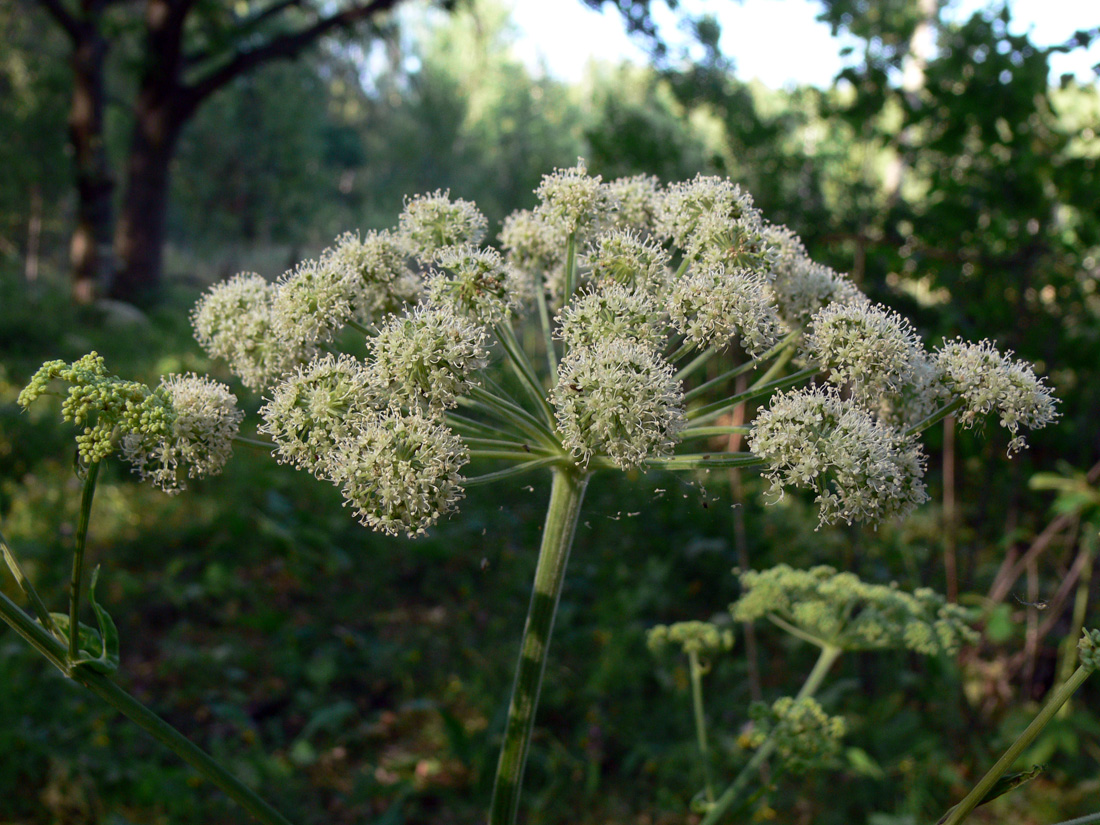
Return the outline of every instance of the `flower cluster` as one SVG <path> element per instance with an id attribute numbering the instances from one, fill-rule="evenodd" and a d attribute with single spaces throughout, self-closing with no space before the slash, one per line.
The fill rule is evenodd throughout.
<path id="1" fill-rule="evenodd" d="M 81 460 L 86 464 L 99 462 L 118 450 L 142 478 L 172 494 L 185 487 L 185 478 L 199 478 L 218 473 L 231 455 L 231 445 L 244 414 L 236 407 L 236 399 L 224 385 L 192 374 L 167 376 L 154 391 L 140 382 L 123 380 L 108 373 L 103 358 L 93 351 L 72 364 L 54 360 L 43 365 L 20 394 L 17 402 L 25 408 L 48 391 L 55 380 L 70 384 L 61 406 L 62 418 L 84 428 L 76 440 Z"/>
<path id="2" fill-rule="evenodd" d="M 654 296 L 661 296 L 667 289 L 670 276 L 669 270 L 670 254 L 654 240 L 645 240 L 637 231 L 616 229 L 600 234 L 589 244 L 588 253 L 582 262 L 587 268 L 587 279 L 598 286 L 616 283 L 635 291 L 643 291 Z"/>
<path id="3" fill-rule="evenodd" d="M 449 191 L 440 190 L 430 194 L 416 196 L 407 200 L 403 211 L 399 218 L 399 232 L 406 246 L 407 251 L 422 260 L 430 260 L 439 250 L 453 246 L 476 246 L 484 237 L 488 221 L 472 202 L 459 199 L 451 201 Z"/>
<path id="4" fill-rule="evenodd" d="M 571 303 L 564 307 L 559 316 L 558 336 L 570 349 L 593 345 L 602 340 L 625 340 L 637 342 L 656 348 L 662 344 L 665 336 L 663 319 L 653 300 L 646 292 L 632 289 L 614 282 L 603 288 L 576 295 Z"/>
<path id="5" fill-rule="evenodd" d="M 742 597 L 730 607 L 734 620 L 745 621 L 768 617 L 793 627 L 803 637 L 844 650 L 861 650 L 903 648 L 926 655 L 956 652 L 962 644 L 974 644 L 979 636 L 968 625 L 968 612 L 925 587 L 908 594 L 894 586 L 867 584 L 851 573 L 839 573 L 829 565 L 800 570 L 781 564 L 768 570 L 741 572 Z"/>
<path id="6" fill-rule="evenodd" d="M 626 340 L 604 339 L 591 345 L 573 349 L 559 367 L 558 381 L 551 393 L 563 445 L 582 466 L 587 466 L 595 455 L 605 455 L 617 466 L 624 469 L 637 466 L 647 458 L 671 454 L 684 423 L 682 390 L 674 377 L 672 367 L 647 346 Z"/>
<path id="7" fill-rule="evenodd" d="M 617 228 L 636 231 L 644 236 L 651 235 L 655 230 L 662 199 L 658 178 L 648 175 L 637 175 L 610 181 L 606 186 L 609 197 L 613 205 L 612 223 Z"/>
<path id="8" fill-rule="evenodd" d="M 192 313 L 192 321 L 198 342 L 211 356 L 224 359 L 246 387 L 255 390 L 266 389 L 296 366 L 309 361 L 316 350 L 304 341 L 292 342 L 281 337 L 276 330 L 288 328 L 290 324 L 276 324 L 274 309 L 277 288 L 256 273 L 242 273 L 213 287 L 200 299 Z"/>
<path id="9" fill-rule="evenodd" d="M 18 396 L 17 402 L 25 408 L 47 392 L 55 380 L 70 384 L 61 406 L 62 419 L 85 428 L 76 439 L 81 460 L 86 464 L 98 462 L 114 452 L 121 435 L 132 434 L 154 439 L 165 438 L 170 434 L 175 416 L 169 400 L 163 391 L 152 391 L 142 383 L 120 379 L 107 371 L 104 359 L 93 351 L 71 364 L 58 360 L 43 364 Z"/>
<path id="10" fill-rule="evenodd" d="M 446 272 L 434 272 L 428 277 L 427 292 L 429 302 L 453 307 L 457 313 L 481 324 L 492 325 L 505 320 L 510 312 L 525 302 L 531 290 L 530 285 L 514 268 L 506 264 L 498 252 L 492 249 L 480 249 L 471 246 L 445 247 L 437 253 L 436 260 Z"/>
<path id="11" fill-rule="evenodd" d="M 224 384 L 193 374 L 166 376 L 159 387 L 175 417 L 167 433 L 155 435 L 145 432 L 127 432 L 122 436 L 121 447 L 122 456 L 141 477 L 170 494 L 178 493 L 185 488 L 185 478 L 196 479 L 219 473 L 232 455 L 232 444 L 245 414 L 237 407 L 237 399 Z"/>
<path id="12" fill-rule="evenodd" d="M 545 176 L 536 191 L 541 203 L 539 209 L 552 220 L 559 222 L 566 235 L 574 235 L 588 228 L 607 212 L 612 203 L 607 189 L 601 185 L 602 177 L 590 176 L 583 160 L 578 160 L 577 166 L 565 169 L 556 169 L 553 174 Z"/>
<path id="13" fill-rule="evenodd" d="M 442 516 L 452 511 L 463 496 L 461 469 L 468 460 L 468 453 L 461 439 L 433 417 L 391 408 L 363 415 L 352 434 L 337 443 L 327 466 L 332 481 L 341 488 L 347 504 L 351 504 L 363 525 L 390 535 L 406 534 L 410 537 L 421 535 Z"/>
<path id="14" fill-rule="evenodd" d="M 785 227 L 768 226 L 763 232 L 764 239 L 773 248 L 768 277 L 770 287 L 781 318 L 794 329 L 803 329 L 818 310 L 832 303 L 849 304 L 865 304 L 869 301 L 850 280 L 826 266 L 812 261 L 798 237 Z"/>
<path id="15" fill-rule="evenodd" d="M 777 312 L 766 291 L 764 277 L 750 269 L 728 269 L 720 267 L 694 269 L 673 286 L 669 300 L 669 313 L 678 330 L 692 343 L 701 348 L 724 348 L 734 340 L 738 340 L 749 355 L 757 356 L 772 348 L 778 341 L 782 332 Z"/>
<path id="16" fill-rule="evenodd" d="M 331 478 L 333 472 L 329 466 L 337 443 L 351 436 L 364 414 L 373 409 L 375 394 L 371 389 L 366 371 L 359 361 L 349 356 L 327 355 L 295 371 L 276 387 L 271 399 L 259 410 L 264 422 L 258 430 L 270 436 L 276 445 L 275 454 L 279 461 L 289 463 L 323 478 Z"/>
<path id="17" fill-rule="evenodd" d="M 1002 354 L 987 340 L 974 344 L 957 339 L 945 342 L 935 353 L 936 363 L 943 372 L 950 387 L 963 401 L 964 405 L 958 419 L 965 425 L 972 425 L 978 416 L 996 411 L 1000 418 L 1000 424 L 1009 430 L 1013 437 L 1007 450 L 1010 455 L 1026 447 L 1026 440 L 1019 433 L 1020 427 L 1039 428 L 1054 421 L 1058 417 L 1055 400 L 1045 384 L 1025 362 L 1011 360 L 1012 353 Z"/>
<path id="18" fill-rule="evenodd" d="M 1090 670 L 1095 670 L 1100 667 L 1100 629 L 1093 629 L 1091 630 L 1083 629 L 1082 637 L 1078 643 L 1078 651 L 1080 659 L 1082 665 Z"/>
<path id="19" fill-rule="evenodd" d="M 370 365 L 370 380 L 380 393 L 411 407 L 424 407 L 436 410 L 454 406 L 457 397 L 466 393 L 471 384 L 471 375 L 486 365 L 488 354 L 484 346 L 486 335 L 484 328 L 458 315 L 450 307 L 418 305 L 398 316 L 391 316 L 370 342 L 373 359 Z"/>
<path id="20" fill-rule="evenodd" d="M 928 498 L 922 480 L 925 458 L 918 441 L 874 417 L 850 400 L 844 400 L 834 388 L 810 389 L 777 394 L 769 408 L 756 417 L 749 438 L 749 448 L 770 466 L 765 475 L 781 495 L 784 484 L 816 490 L 821 524 L 861 520 L 874 523 L 905 514 Z"/>
<path id="21" fill-rule="evenodd" d="M 705 263 L 716 263 L 715 257 L 724 258 L 731 249 L 739 253 L 756 243 L 762 224 L 759 213 L 752 204 L 752 197 L 727 179 L 698 175 L 693 180 L 670 185 L 666 190 L 657 219 L 657 227 L 659 232 L 692 257 L 702 255 Z M 732 244 L 725 244 L 731 233 L 737 240 Z"/>
<path id="22" fill-rule="evenodd" d="M 697 621 L 687 621 L 668 625 L 658 625 L 650 629 L 647 634 L 647 646 L 652 653 L 659 653 L 671 646 L 676 646 L 686 654 L 704 655 L 730 651 L 734 644 L 734 634 L 730 628 L 721 628 L 712 623 Z"/>
<path id="23" fill-rule="evenodd" d="M 256 274 L 240 275 L 209 290 L 192 314 L 197 337 L 210 354 L 224 358 L 247 386 L 267 392 L 262 431 L 274 439 L 278 458 L 343 486 L 366 523 L 388 530 L 399 523 L 415 534 L 458 498 L 449 481 L 442 500 L 408 488 L 421 502 L 435 501 L 440 510 L 411 505 L 405 518 L 394 517 L 391 498 L 370 498 L 339 463 L 367 450 L 380 462 L 380 421 L 393 430 L 401 418 L 416 432 L 452 428 L 482 442 L 482 457 L 504 460 L 529 454 L 534 441 L 541 462 L 571 460 L 581 473 L 611 464 L 626 470 L 671 455 L 687 425 L 685 401 L 718 384 L 701 383 L 685 395 L 684 381 L 714 353 L 734 345 L 755 361 L 780 351 L 826 370 L 832 387 L 781 392 L 755 420 L 748 443 L 774 487 L 806 487 L 816 493 L 821 524 L 880 521 L 905 514 L 927 498 L 922 480 L 925 457 L 910 428 L 963 402 L 963 423 L 995 409 L 1013 436 L 1010 451 L 1021 447 L 1020 428 L 1040 426 L 1055 418 L 1054 401 L 1030 369 L 991 348 L 954 341 L 928 354 L 908 321 L 871 302 L 845 277 L 812 261 L 796 234 L 766 222 L 746 191 L 726 179 L 704 176 L 663 187 L 652 177 L 639 176 L 606 182 L 579 163 L 544 176 L 534 210 L 516 212 L 504 220 L 500 252 L 481 245 L 488 222 L 473 204 L 441 191 L 409 198 L 393 230 L 341 235 L 332 247 L 271 284 Z M 540 378 L 510 325 L 517 314 L 536 305 L 544 327 L 542 341 L 553 375 Z M 475 375 L 489 364 L 491 351 L 504 354 L 526 392 L 522 401 L 494 396 L 498 388 Z M 367 335 L 365 358 L 331 355 L 352 336 L 339 334 L 347 326 Z M 369 517 L 366 502 L 385 502 L 390 516 Z M 701 352 L 678 372 L 679 361 L 694 350 Z M 460 401 L 474 417 L 451 412 Z M 489 334 L 502 336 L 494 349 Z"/>
<path id="24" fill-rule="evenodd" d="M 899 425 L 911 425 L 924 419 L 948 400 L 949 393 L 939 372 L 910 323 L 885 307 L 861 303 L 834 302 L 817 311 L 810 320 L 810 329 L 805 340 L 805 350 L 809 356 L 829 370 L 829 380 L 840 386 L 846 386 L 854 400 L 868 410 L 877 412 L 881 418 Z"/>
<path id="25" fill-rule="evenodd" d="M 838 760 L 842 738 L 847 733 L 847 725 L 842 717 L 827 715 L 816 700 L 810 697 L 800 698 L 782 697 L 769 706 L 762 702 L 754 702 L 750 707 L 750 717 L 753 721 L 753 728 L 745 743 L 752 747 L 759 747 L 769 738 L 773 740 L 776 752 L 788 770 L 797 773 L 834 766 Z"/>

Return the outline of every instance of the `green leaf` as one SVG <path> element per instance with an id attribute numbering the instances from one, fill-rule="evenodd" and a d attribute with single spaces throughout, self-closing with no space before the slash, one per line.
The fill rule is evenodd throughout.
<path id="1" fill-rule="evenodd" d="M 1013 790 L 1037 777 L 1044 769 L 1044 765 L 1034 765 L 1030 770 L 1000 778 L 978 804 L 982 805 Z"/>
<path id="2" fill-rule="evenodd" d="M 876 779 L 882 779 L 885 775 L 885 773 L 879 764 L 867 752 L 860 748 L 856 747 L 851 747 L 847 749 L 846 754 L 849 765 L 854 772 L 861 775 Z"/>

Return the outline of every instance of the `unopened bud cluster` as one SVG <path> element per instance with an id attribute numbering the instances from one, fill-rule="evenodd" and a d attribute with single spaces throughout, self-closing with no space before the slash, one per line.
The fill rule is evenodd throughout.
<path id="1" fill-rule="evenodd" d="M 658 625 L 650 629 L 647 634 L 647 646 L 652 653 L 659 653 L 670 647 L 676 647 L 686 654 L 706 655 L 730 651 L 734 645 L 734 634 L 730 628 L 722 628 L 710 622 L 694 621 L 687 621 L 666 625 Z"/>
<path id="2" fill-rule="evenodd" d="M 741 572 L 742 597 L 730 607 L 734 620 L 748 621 L 775 616 L 823 644 L 844 650 L 861 650 L 903 648 L 926 655 L 954 654 L 961 645 L 977 642 L 978 634 L 968 625 L 968 612 L 925 587 L 908 594 L 893 585 L 866 584 L 856 576 L 824 565 L 801 571 L 781 564 L 768 570 Z"/>
<path id="3" fill-rule="evenodd" d="M 236 407 L 236 399 L 224 385 L 192 374 L 167 376 L 155 390 L 139 382 L 123 380 L 109 373 L 101 356 L 93 352 L 70 364 L 60 361 L 47 362 L 36 373 L 17 400 L 25 408 L 50 390 L 55 381 L 70 385 L 61 405 L 62 418 L 84 428 L 76 438 L 80 459 L 86 464 L 98 463 L 118 450 L 141 477 L 171 494 L 183 490 L 186 478 L 199 478 L 220 472 L 231 453 L 231 445 L 244 414 Z"/>
<path id="4" fill-rule="evenodd" d="M 800 698 L 782 697 L 769 706 L 762 702 L 754 702 L 750 707 L 750 717 L 754 724 L 746 742 L 751 747 L 758 747 L 769 738 L 773 741 L 776 753 L 786 769 L 796 773 L 834 766 L 838 761 L 842 739 L 848 729 L 843 717 L 828 715 L 817 701 L 810 697 Z"/>

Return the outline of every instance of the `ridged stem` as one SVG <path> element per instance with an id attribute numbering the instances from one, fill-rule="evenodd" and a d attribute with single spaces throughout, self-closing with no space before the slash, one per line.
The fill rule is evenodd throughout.
<path id="1" fill-rule="evenodd" d="M 70 617 L 68 655 L 73 662 L 79 658 L 78 642 L 79 638 L 79 611 L 84 558 L 91 511 L 100 464 L 98 460 L 87 467 L 83 482 L 80 512 L 75 540 L 74 554 L 70 586 Z"/>
<path id="2" fill-rule="evenodd" d="M 966 796 L 939 821 L 936 825 L 960 825 L 969 815 L 983 800 L 997 782 L 1010 768 L 1061 708 L 1084 682 L 1093 670 L 1089 667 L 1081 664 L 1072 675 L 1055 690 L 1041 710 L 1032 721 Z"/>
<path id="3" fill-rule="evenodd" d="M 489 825 L 512 825 L 516 820 L 524 770 L 555 617 L 588 476 L 574 468 L 555 468 L 532 594 L 522 641 L 489 813 Z"/>
<path id="4" fill-rule="evenodd" d="M 700 662 L 698 653 L 692 649 L 688 651 L 690 675 L 692 686 L 693 709 L 697 740 L 703 765 L 705 796 L 708 803 L 713 804 L 715 800 L 709 753 L 702 689 L 702 678 L 704 674 L 704 668 Z"/>

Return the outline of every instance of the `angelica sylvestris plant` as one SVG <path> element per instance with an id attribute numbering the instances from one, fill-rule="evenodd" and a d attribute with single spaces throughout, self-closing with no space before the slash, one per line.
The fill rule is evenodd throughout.
<path id="1" fill-rule="evenodd" d="M 505 219 L 496 247 L 486 243 L 488 224 L 475 205 L 442 191 L 410 198 L 391 230 L 340 236 L 332 247 L 274 281 L 246 273 L 210 288 L 191 314 L 197 341 L 264 399 L 258 433 L 275 457 L 338 487 L 354 517 L 379 533 L 417 537 L 457 509 L 467 487 L 540 471 L 552 474 L 550 499 L 490 810 L 491 825 L 513 823 L 557 605 L 587 483 L 596 471 L 694 471 L 722 467 L 757 468 L 772 482 L 774 497 L 802 488 L 816 498 L 821 524 L 878 522 L 903 516 L 924 500 L 922 430 L 953 412 L 968 426 L 993 413 L 1011 433 L 1010 451 L 1022 447 L 1022 429 L 1041 427 L 1057 416 L 1044 381 L 991 345 L 955 341 L 929 352 L 907 322 L 868 301 L 848 278 L 810 260 L 795 234 L 766 220 L 747 193 L 728 180 L 702 176 L 664 186 L 645 175 L 606 182 L 579 164 L 547 175 L 537 190 L 538 205 Z M 184 466 L 199 475 L 228 453 L 221 445 L 239 419 L 204 429 L 174 407 L 213 386 L 193 378 L 144 393 L 120 382 L 118 401 L 103 402 L 80 445 L 86 461 L 102 459 L 115 448 L 148 479 L 170 490 L 180 486 Z M 709 438 L 747 434 L 749 452 L 709 452 Z M 748 427 L 725 426 L 722 418 L 741 405 L 763 408 Z M 74 401 L 64 414 L 80 425 L 89 418 Z M 735 378 L 756 372 L 746 391 L 733 393 Z"/>

